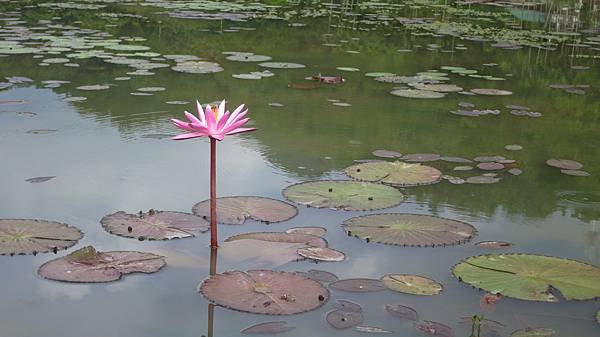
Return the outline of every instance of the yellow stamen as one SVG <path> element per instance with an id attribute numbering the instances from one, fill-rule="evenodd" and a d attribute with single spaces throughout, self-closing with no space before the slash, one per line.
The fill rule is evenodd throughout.
<path id="1" fill-rule="evenodd" d="M 210 110 L 213 114 L 214 116 L 216 121 L 218 122 L 219 119 L 218 114 L 218 109 L 216 109 L 212 107 L 210 105 L 208 106 Z"/>

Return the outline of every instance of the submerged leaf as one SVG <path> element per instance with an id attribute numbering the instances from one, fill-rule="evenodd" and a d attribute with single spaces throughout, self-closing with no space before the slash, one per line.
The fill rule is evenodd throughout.
<path id="1" fill-rule="evenodd" d="M 460 244 L 468 241 L 477 234 L 477 230 L 472 226 L 463 222 L 433 216 L 413 214 L 397 213 L 390 213 L 386 214 L 376 214 L 356 217 L 346 220 L 341 227 L 350 235 L 365 239 L 369 242 L 375 242 L 396 245 L 425 247 L 426 246 L 435 246 Z"/>
<path id="2" fill-rule="evenodd" d="M 274 321 L 272 322 L 267 322 L 256 324 L 246 328 L 241 331 L 242 334 L 274 334 L 283 333 L 295 329 L 295 327 L 287 325 L 287 322 L 283 321 Z"/>
<path id="3" fill-rule="evenodd" d="M 107 282 L 119 280 L 124 274 L 137 273 L 152 273 L 156 272 L 166 265 L 164 257 L 155 254 L 132 251 L 122 251 L 98 252 L 91 246 L 87 246 L 64 257 L 49 261 L 41 266 L 38 271 L 39 275 L 45 278 L 58 281 L 84 283 Z"/>
<path id="4" fill-rule="evenodd" d="M 280 200 L 255 196 L 237 196 L 233 197 L 227 197 L 217 198 L 217 220 L 219 224 L 237 225 L 241 225 L 248 219 L 269 223 L 282 222 L 290 219 L 297 215 L 297 211 L 296 207 Z M 193 213 L 210 221 L 210 200 L 205 200 L 193 206 Z"/>
<path id="5" fill-rule="evenodd" d="M 234 271 L 214 275 L 204 281 L 199 290 L 207 299 L 216 304 L 234 310 L 261 314 L 282 315 L 289 315 L 313 310 L 323 305 L 329 299 L 329 292 L 317 282 L 289 272 L 278 272 L 267 270 L 250 270 L 246 272 Z"/>
<path id="6" fill-rule="evenodd" d="M 338 300 L 334 303 L 331 305 L 335 308 L 342 311 L 347 312 L 362 312 L 362 307 L 357 303 L 341 299 L 343 300 Z"/>
<path id="7" fill-rule="evenodd" d="M 48 221 L 44 220 L 24 219 L 0 219 L 0 255 L 24 255 L 51 252 L 66 249 L 74 245 L 83 237 L 83 233 L 78 229 L 62 223 Z"/>
<path id="8" fill-rule="evenodd" d="M 386 305 L 385 308 L 388 313 L 393 316 L 396 317 L 403 319 L 411 320 L 415 322 L 419 320 L 419 316 L 417 312 L 417 311 L 410 307 L 398 304 L 396 305 Z"/>
<path id="9" fill-rule="evenodd" d="M 335 180 L 324 180 L 322 181 L 313 181 L 291 185 L 284 189 L 283 194 L 287 199 L 310 207 L 339 209 L 343 210 L 354 211 L 372 210 L 391 207 L 396 205 L 403 201 L 403 195 L 395 188 L 378 184 L 351 181 Z"/>
<path id="10" fill-rule="evenodd" d="M 566 300 L 584 300 L 600 297 L 600 268 L 573 260 L 529 254 L 492 254 L 471 257 L 466 259 L 454 266 L 452 274 L 460 280 L 473 286 L 487 291 L 491 293 L 519 299 L 552 302 L 558 302 L 557 298 L 550 290 L 554 289 L 559 291 Z"/>

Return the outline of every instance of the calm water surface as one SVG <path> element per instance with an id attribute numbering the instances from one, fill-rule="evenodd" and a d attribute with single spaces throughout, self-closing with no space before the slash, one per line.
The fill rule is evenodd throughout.
<path id="1" fill-rule="evenodd" d="M 30 8 L 13 1 L 0 3 L 2 39 L 11 40 L 8 28 L 27 27 L 57 35 L 69 29 L 52 24 L 92 29 L 112 34 L 108 39 L 134 35 L 148 40 L 134 43 L 147 46 L 155 53 L 193 55 L 221 64 L 225 71 L 214 74 L 183 74 L 164 68 L 151 70 L 154 76 L 126 75 L 134 68 L 106 63 L 99 58 L 71 60 L 78 68 L 58 64 L 38 65 L 43 59 L 32 53 L 0 57 L 0 77 L 25 76 L 35 80 L 0 90 L 0 218 L 39 218 L 64 222 L 78 227 L 86 234 L 76 247 L 93 244 L 98 250 L 142 250 L 167 255 L 169 265 L 154 275 L 132 275 L 112 284 L 73 285 L 44 280 L 35 273 L 38 267 L 56 255 L 0 257 L 0 337 L 208 336 L 208 303 L 195 289 L 207 277 L 209 260 L 208 235 L 168 242 L 142 242 L 110 235 L 101 228 L 99 219 L 118 210 L 133 212 L 152 208 L 188 212 L 195 203 L 208 198 L 208 141 L 174 142 L 160 136 L 178 133 L 167 120 L 194 108 L 192 104 L 172 105 L 166 101 L 208 102 L 228 98 L 230 106 L 247 103 L 256 132 L 228 138 L 218 145 L 218 195 L 257 195 L 282 199 L 281 190 L 292 183 L 317 179 L 344 178 L 343 169 L 358 159 L 373 159 L 372 150 L 389 149 L 405 153 L 429 152 L 469 158 L 484 155 L 500 155 L 517 160 L 524 173 L 519 177 L 500 172 L 501 182 L 493 185 L 451 185 L 447 180 L 435 185 L 403 189 L 408 201 L 384 212 L 404 212 L 435 215 L 465 221 L 478 228 L 476 240 L 504 240 L 515 244 L 502 252 L 523 252 L 565 257 L 600 266 L 600 66 L 596 60 L 571 58 L 569 48 L 548 51 L 533 49 L 501 50 L 484 43 L 437 37 L 415 37 L 404 31 L 367 31 L 330 28 L 328 18 L 302 20 L 306 27 L 289 27 L 286 21 L 264 19 L 242 22 L 172 19 L 153 6 L 111 6 L 97 10 Z M 287 222 L 269 225 L 251 222 L 240 226 L 219 226 L 221 240 L 240 232 L 282 230 L 298 226 L 324 226 L 331 246 L 348 254 L 346 262 L 315 265 L 306 261 L 280 264 L 275 257 L 250 258 L 243 252 L 219 253 L 218 271 L 266 268 L 289 271 L 327 269 L 342 278 L 361 277 L 379 278 L 388 273 L 420 274 L 444 284 L 443 294 L 426 298 L 389 292 L 357 294 L 332 291 L 331 299 L 349 299 L 363 305 L 366 324 L 394 331 L 397 336 L 423 336 L 410 323 L 392 318 L 384 311 L 384 304 L 412 305 L 423 318 L 453 326 L 456 336 L 469 336 L 470 326 L 459 324 L 460 318 L 480 312 L 479 303 L 482 293 L 456 281 L 449 269 L 463 258 L 490 252 L 469 244 L 446 248 L 408 248 L 371 244 L 347 236 L 339 225 L 349 217 L 370 213 L 310 209 L 300 206 L 298 216 Z M 502 299 L 489 317 L 505 324 L 499 335 L 532 325 L 556 328 L 560 336 L 597 337 L 600 329 L 592 317 L 600 305 L 595 301 L 540 303 Z M 454 93 L 440 100 L 407 99 L 388 94 L 395 84 L 381 83 L 363 75 L 367 72 L 390 72 L 407 76 L 443 66 L 460 66 L 507 79 L 495 82 L 453 75 L 450 82 L 466 88 L 498 88 L 515 92 L 510 97 L 466 96 Z M 233 74 L 263 70 L 255 64 L 227 61 L 224 51 L 248 51 L 306 65 L 304 69 L 273 69 L 275 76 L 256 81 L 231 78 Z M 328 303 L 318 310 L 283 318 L 297 328 L 284 336 L 359 336 L 361 332 L 332 329 L 323 318 L 331 307 Z M 214 336 L 237 336 L 241 329 L 258 322 L 281 319 L 214 308 Z M 567 158 L 582 162 L 591 177 L 568 177 L 543 164 L 549 158 Z M 346 83 L 305 90 L 288 88 L 289 83 L 305 83 L 304 78 L 318 73 L 344 76 Z M 448 113 L 460 102 L 470 102 L 482 109 L 502 109 L 500 116 L 461 117 Z M 503 107 L 508 104 L 524 105 L 543 114 L 542 118 L 516 117 Z M 560 83 L 589 85 L 585 95 L 570 94 L 548 86 Z M 437 43 L 445 50 L 455 42 L 468 48 L 450 53 L 419 47 Z M 151 96 L 131 96 L 140 87 L 165 87 Z M 147 19 L 102 17 L 99 13 L 143 14 Z M 452 176 L 454 164 L 439 161 L 429 164 Z M 76 86 L 108 83 L 108 90 L 82 91 Z M 24 179 L 42 176 L 57 176 L 49 181 L 33 185 Z M 44 80 L 71 81 L 57 88 L 45 88 Z M 63 57 L 70 51 L 45 52 L 43 58 Z M 506 144 L 520 144 L 525 149 L 515 152 L 503 150 Z M 360 68 L 359 72 L 342 72 L 335 69 L 341 66 Z M 66 97 L 86 96 L 85 102 L 67 102 Z M 56 132 L 35 135 L 27 131 L 44 129 Z M 572 64 L 591 67 L 586 71 L 571 70 Z M 333 98 L 352 105 L 343 107 L 332 105 Z M 233 26 L 257 29 L 223 32 Z M 25 100 L 25 104 L 6 104 L 5 100 Z M 121 76 L 131 76 L 130 81 L 113 80 Z M 322 46 L 334 42 L 340 47 Z"/>

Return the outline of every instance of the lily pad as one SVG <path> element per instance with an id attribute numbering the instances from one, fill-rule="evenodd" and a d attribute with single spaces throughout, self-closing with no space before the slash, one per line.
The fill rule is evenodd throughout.
<path id="1" fill-rule="evenodd" d="M 305 248 L 301 248 L 296 251 L 301 256 L 308 259 L 321 261 L 328 262 L 342 262 L 345 258 L 345 254 L 339 251 L 330 248 L 322 247 L 309 247 Z"/>
<path id="2" fill-rule="evenodd" d="M 480 95 L 501 96 L 513 95 L 511 91 L 497 89 L 487 88 L 477 88 L 475 89 L 471 89 L 470 92 Z"/>
<path id="3" fill-rule="evenodd" d="M 489 176 L 472 176 L 474 177 L 469 177 L 465 180 L 467 183 L 474 184 L 489 184 L 498 183 L 500 180 L 500 178 L 493 177 Z"/>
<path id="4" fill-rule="evenodd" d="M 390 92 L 393 95 L 407 98 L 430 99 L 436 99 L 443 98 L 447 94 L 434 91 L 425 90 L 411 89 L 397 89 Z"/>
<path id="5" fill-rule="evenodd" d="M 130 214 L 120 211 L 103 217 L 100 221 L 104 229 L 110 233 L 125 237 L 152 240 L 165 240 L 181 238 L 194 237 L 196 233 L 202 233 L 207 231 L 210 227 L 209 222 L 202 218 L 191 214 L 179 212 L 171 212 L 150 210 L 146 213 Z"/>
<path id="6" fill-rule="evenodd" d="M 48 221 L 44 220 L 16 219 L 0 219 L 0 255 L 25 255 L 50 252 L 66 249 L 74 245 L 83 237 L 83 233 L 78 229 L 62 223 Z"/>
<path id="7" fill-rule="evenodd" d="M 402 157 L 402 154 L 396 151 L 388 150 L 376 150 L 371 153 L 374 155 L 374 156 L 386 158 L 398 158 Z"/>
<path id="8" fill-rule="evenodd" d="M 566 300 L 584 300 L 600 297 L 600 268 L 573 260 L 529 254 L 493 254 L 470 257 L 454 266 L 453 275 L 463 282 L 492 293 L 519 299 L 552 302 L 557 302 L 558 300 L 551 290 L 558 290 Z"/>
<path id="9" fill-rule="evenodd" d="M 510 337 L 550 337 L 555 335 L 555 330 L 550 328 L 543 327 L 539 327 L 531 328 L 533 327 L 528 327 L 528 328 L 517 330 L 511 333 Z"/>
<path id="10" fill-rule="evenodd" d="M 231 61 L 246 62 L 263 62 L 268 61 L 272 59 L 270 56 L 253 54 L 251 53 L 237 53 L 239 54 L 235 54 L 227 56 L 226 59 Z"/>
<path id="11" fill-rule="evenodd" d="M 25 180 L 26 182 L 33 183 L 40 183 L 48 181 L 54 178 L 56 178 L 56 176 L 45 176 L 43 177 L 39 177 L 29 178 Z"/>
<path id="12" fill-rule="evenodd" d="M 326 317 L 326 321 L 332 326 L 338 329 L 346 329 L 360 324 L 364 321 L 364 317 L 361 312 L 350 312 L 339 310 L 334 310 L 327 313 Z"/>
<path id="13" fill-rule="evenodd" d="M 520 145 L 516 144 L 508 144 L 510 145 L 506 145 L 504 148 L 509 151 L 518 151 L 523 149 L 524 148 Z"/>
<path id="14" fill-rule="evenodd" d="M 325 180 L 301 183 L 289 186 L 283 191 L 283 195 L 290 200 L 310 207 L 338 209 L 352 211 L 359 211 L 380 209 L 391 207 L 397 205 L 403 201 L 403 195 L 395 188 L 378 184 L 351 181 L 335 180 Z"/>
<path id="15" fill-rule="evenodd" d="M 583 166 L 582 164 L 576 161 L 567 159 L 550 159 L 546 161 L 547 165 L 561 169 L 568 170 L 578 170 L 582 168 Z"/>
<path id="16" fill-rule="evenodd" d="M 591 176 L 591 174 L 589 172 L 581 170 L 568 170 L 564 169 L 560 172 L 566 175 L 583 177 L 587 176 Z"/>
<path id="17" fill-rule="evenodd" d="M 267 68 L 282 69 L 294 69 L 305 68 L 305 65 L 296 63 L 286 62 L 264 62 L 258 64 L 259 66 Z"/>
<path id="18" fill-rule="evenodd" d="M 437 154 L 433 153 L 416 153 L 412 154 L 408 154 L 402 157 L 403 160 L 409 162 L 427 162 L 436 161 L 442 158 L 441 157 L 441 156 Z"/>
<path id="19" fill-rule="evenodd" d="M 102 85 L 99 84 L 95 85 L 89 85 L 79 86 L 75 88 L 81 90 L 90 91 L 105 90 L 110 88 L 110 86 L 108 85 Z"/>
<path id="20" fill-rule="evenodd" d="M 362 312 L 362 307 L 357 303 L 350 301 L 341 299 L 332 304 L 333 307 L 339 310 L 347 312 Z"/>
<path id="21" fill-rule="evenodd" d="M 39 275 L 45 278 L 58 281 L 84 283 L 109 282 L 119 280 L 124 274 L 137 273 L 153 273 L 159 271 L 166 263 L 163 256 L 147 253 L 132 251 L 122 251 L 100 252 L 96 251 L 92 246 L 87 246 L 64 257 L 49 261 L 41 266 L 38 271 Z"/>
<path id="22" fill-rule="evenodd" d="M 403 319 L 411 320 L 416 322 L 419 320 L 419 316 L 417 312 L 417 311 L 410 307 L 398 304 L 396 305 L 386 305 L 385 308 L 388 313 L 393 316 L 396 317 Z"/>
<path id="23" fill-rule="evenodd" d="M 267 270 L 250 270 L 246 272 L 234 271 L 214 275 L 204 281 L 199 290 L 207 299 L 216 304 L 227 308 L 240 311 L 260 314 L 283 315 L 297 314 L 315 309 L 326 303 L 329 298 L 329 291 L 317 282 L 293 273 L 285 272 L 278 272 Z"/>
<path id="24" fill-rule="evenodd" d="M 327 233 L 326 229 L 322 227 L 294 227 L 296 228 L 291 228 L 285 231 L 287 233 L 295 233 L 311 235 L 322 237 Z"/>
<path id="25" fill-rule="evenodd" d="M 426 215 L 399 213 L 388 213 L 386 214 L 376 214 L 356 217 L 346 220 L 342 225 L 343 229 L 350 235 L 365 239 L 369 242 L 374 242 L 395 245 L 425 247 L 428 246 L 440 246 L 460 244 L 468 241 L 477 234 L 476 228 L 464 222 Z"/>
<path id="26" fill-rule="evenodd" d="M 328 285 L 329 287 L 337 290 L 351 292 L 373 292 L 382 291 L 386 289 L 382 281 L 376 279 L 362 278 L 355 278 L 353 279 L 345 279 L 334 282 Z"/>
<path id="27" fill-rule="evenodd" d="M 178 63 L 176 66 L 171 67 L 171 69 L 177 72 L 187 73 L 194 74 L 204 74 L 215 73 L 220 72 L 224 70 L 218 63 L 203 61 L 188 61 L 184 62 Z"/>
<path id="28" fill-rule="evenodd" d="M 460 87 L 452 84 L 432 84 L 418 83 L 414 83 L 416 84 L 412 84 L 412 87 L 419 90 L 425 90 L 444 93 L 457 92 L 463 91 L 463 88 Z"/>
<path id="29" fill-rule="evenodd" d="M 379 182 L 390 185 L 403 187 L 408 186 L 414 186 L 427 185 L 439 182 L 441 178 L 442 173 L 438 170 L 432 167 L 419 164 L 410 164 L 398 161 L 394 162 L 383 162 L 371 162 L 356 164 L 345 169 L 346 174 L 355 179 L 372 182 Z"/>
<path id="30" fill-rule="evenodd" d="M 365 333 L 378 334 L 390 334 L 394 332 L 386 330 L 378 327 L 366 326 L 357 326 L 353 329 L 356 331 Z"/>
<path id="31" fill-rule="evenodd" d="M 241 331 L 242 334 L 275 334 L 287 332 L 295 329 L 295 327 L 287 325 L 287 322 L 283 321 L 274 321 L 272 322 L 267 322 L 256 324 L 246 328 Z"/>
<path id="32" fill-rule="evenodd" d="M 489 170 L 487 171 L 499 170 L 504 169 L 504 165 L 496 162 L 482 162 L 477 165 L 478 168 L 482 170 Z"/>
<path id="33" fill-rule="evenodd" d="M 429 321 L 421 321 L 423 322 L 416 323 L 415 326 L 416 329 L 422 332 L 432 336 L 447 337 L 452 337 L 453 335 L 452 329 L 448 326 L 437 322 Z"/>
<path id="34" fill-rule="evenodd" d="M 298 212 L 296 207 L 280 200 L 255 196 L 237 196 L 233 197 L 227 197 L 217 198 L 217 220 L 219 224 L 236 225 L 241 225 L 248 219 L 269 223 L 274 223 L 288 220 L 296 216 Z M 193 213 L 208 220 L 210 219 L 210 200 L 205 200 L 193 206 Z"/>
<path id="35" fill-rule="evenodd" d="M 474 244 L 476 246 L 484 248 L 495 249 L 507 248 L 512 246 L 513 244 L 508 242 L 500 241 L 482 241 Z"/>
<path id="36" fill-rule="evenodd" d="M 423 295 L 430 296 L 439 294 L 443 289 L 442 285 L 428 278 L 415 275 L 387 274 L 381 279 L 383 283 L 388 289 L 399 292 L 417 295 Z"/>
<path id="37" fill-rule="evenodd" d="M 324 283 L 329 283 L 337 281 L 339 278 L 334 274 L 326 271 L 320 270 L 316 270 L 312 269 L 306 272 L 297 272 L 300 274 L 313 280 Z"/>
<path id="38" fill-rule="evenodd" d="M 319 237 L 311 235 L 296 233 L 274 232 L 255 232 L 251 233 L 245 233 L 232 236 L 226 239 L 225 242 L 231 242 L 241 240 L 256 240 L 269 242 L 286 243 L 300 243 L 308 245 L 312 247 L 326 247 L 327 243 L 325 240 Z"/>

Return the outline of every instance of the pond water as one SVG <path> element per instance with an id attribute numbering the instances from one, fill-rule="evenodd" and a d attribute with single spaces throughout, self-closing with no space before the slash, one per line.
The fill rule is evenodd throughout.
<path id="1" fill-rule="evenodd" d="M 132 274 L 117 282 L 105 284 L 71 284 L 46 280 L 37 275 L 38 267 L 57 255 L 0 256 L 0 336 L 237 336 L 244 327 L 263 321 L 284 320 L 296 328 L 284 336 L 360 336 L 361 331 L 332 329 L 323 318 L 335 299 L 347 299 L 362 304 L 366 325 L 393 331 L 396 336 L 423 336 L 411 322 L 392 317 L 385 311 L 384 304 L 404 304 L 417 310 L 423 320 L 435 321 L 453 327 L 455 336 L 470 336 L 471 324 L 460 324 L 461 318 L 479 314 L 504 324 L 497 335 L 509 336 L 513 330 L 542 326 L 553 328 L 559 336 L 597 337 L 600 329 L 594 317 L 600 306 L 595 300 L 548 303 L 502 298 L 493 311 L 481 311 L 480 300 L 484 293 L 456 280 L 450 268 L 464 258 L 489 253 L 532 253 L 572 259 L 600 266 L 600 63 L 600 17 L 595 0 L 578 9 L 565 2 L 546 7 L 514 8 L 460 5 L 434 1 L 399 2 L 388 6 L 353 1 L 354 7 L 310 4 L 275 7 L 239 2 L 235 5 L 212 2 L 120 2 L 107 1 L 39 2 L 0 1 L 0 82 L 9 83 L 0 87 L 0 219 L 48 219 L 79 227 L 86 235 L 74 248 L 92 245 L 99 250 L 140 250 L 166 255 L 168 265 L 155 275 Z M 287 271 L 327 270 L 342 278 L 377 278 L 387 274 L 416 274 L 432 278 L 445 287 L 438 296 L 415 296 L 395 292 L 353 293 L 331 290 L 331 301 L 315 311 L 284 317 L 263 316 L 213 307 L 196 289 L 209 274 L 209 233 L 190 239 L 142 242 L 106 233 L 98 221 L 108 213 L 154 209 L 189 212 L 194 204 L 209 197 L 209 143 L 205 138 L 175 143 L 168 138 L 180 132 L 168 120 L 183 117 L 183 110 L 193 111 L 196 98 L 204 103 L 227 99 L 231 109 L 245 102 L 255 132 L 229 137 L 218 144 L 218 196 L 253 195 L 285 200 L 281 191 L 290 184 L 319 179 L 348 179 L 343 170 L 360 159 L 381 159 L 371 154 L 378 149 L 462 157 L 505 156 L 524 172 L 516 177 L 502 169 L 495 184 L 453 184 L 445 179 L 434 185 L 400 188 L 406 199 L 400 205 L 380 211 L 355 212 L 298 206 L 299 215 L 288 221 L 268 225 L 250 220 L 241 226 L 219 225 L 220 240 L 241 232 L 282 231 L 297 226 L 325 226 L 328 245 L 347 254 L 346 261 L 335 263 L 290 262 L 267 252 L 219 250 L 217 271 L 260 269 Z M 477 228 L 477 237 L 464 245 L 430 248 L 383 245 L 349 237 L 340 225 L 350 217 L 385 212 L 427 214 L 466 222 Z M 406 98 L 389 94 L 396 87 L 409 87 L 406 83 L 385 83 L 364 75 L 373 71 L 408 76 L 423 72 L 432 79 L 464 88 L 437 99 Z M 258 80 L 238 79 L 231 75 L 266 71 L 255 62 L 231 62 L 224 53 L 236 51 L 270 56 L 274 62 L 291 62 L 306 65 L 298 69 L 268 69 L 275 75 Z M 219 65 L 225 70 L 206 74 L 181 73 L 170 69 L 183 58 L 168 55 L 191 55 Z M 591 176 L 568 176 L 544 163 L 550 158 L 576 159 Z M 478 169 L 462 172 L 452 170 L 460 164 L 440 160 L 426 163 L 448 175 L 465 178 L 485 173 Z M 319 83 L 304 79 L 318 74 L 344 77 L 345 83 L 314 86 Z M 468 95 L 469 89 L 490 88 L 512 91 L 508 96 Z M 472 245 L 487 240 L 507 241 L 514 245 L 497 251 Z M 480 116 L 459 116 L 450 111 L 499 110 Z M 521 44 L 493 45 L 501 37 L 517 36 Z M 522 115 L 528 111 L 506 105 L 522 105 L 542 114 Z M 25 180 L 37 177 L 55 177 L 36 184 Z M 523 146 L 519 152 L 504 149 L 510 143 Z M 91 85 L 107 85 L 101 90 L 84 90 Z M 469 31 L 465 25 L 478 25 L 480 31 Z M 342 71 L 338 67 L 352 67 L 359 71 Z M 122 45 L 147 46 L 137 50 Z M 554 34 L 533 31 L 546 28 Z M 445 35 L 452 26 L 455 36 Z M 491 31 L 502 26 L 508 31 Z"/>

